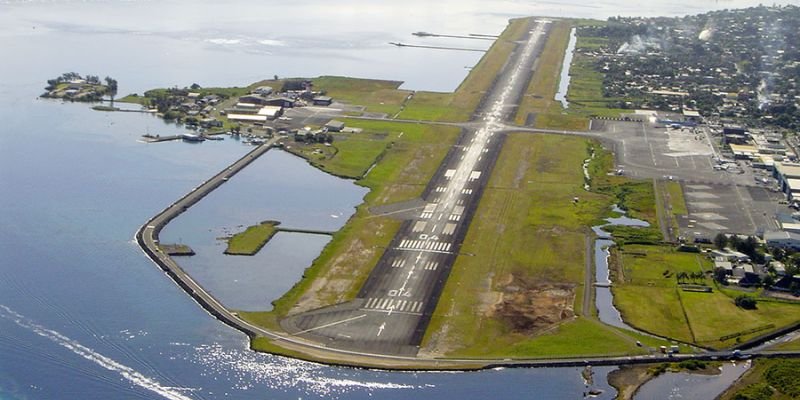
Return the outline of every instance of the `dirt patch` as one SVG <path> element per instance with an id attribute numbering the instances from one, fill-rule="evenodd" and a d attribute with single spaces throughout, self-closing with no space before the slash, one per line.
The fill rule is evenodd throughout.
<path id="1" fill-rule="evenodd" d="M 618 369 L 608 374 L 608 381 L 610 385 L 617 389 L 618 393 L 617 398 L 623 400 L 630 400 L 641 385 L 642 385 L 654 377 L 649 371 L 650 365 L 636 365 L 634 366 L 622 366 Z"/>
<path id="2" fill-rule="evenodd" d="M 455 342 L 453 337 L 450 333 L 452 325 L 447 322 L 447 318 L 442 325 L 439 330 L 431 333 L 426 346 L 420 349 L 418 356 L 434 358 L 439 357 L 444 357 L 449 353 L 453 351 L 459 347 L 459 343 Z M 450 301 L 446 315 L 451 317 L 454 313 L 456 302 L 454 299 Z"/>
<path id="3" fill-rule="evenodd" d="M 313 281 L 310 288 L 306 291 L 294 306 L 289 314 L 296 314 L 349 300 L 345 298 L 355 284 L 352 278 L 354 269 L 366 268 L 368 263 L 375 255 L 376 249 L 367 248 L 362 240 L 355 238 L 349 244 L 346 250 L 332 260 L 329 270 Z M 385 227 L 383 223 L 375 223 L 375 232 L 382 232 Z"/>
<path id="4" fill-rule="evenodd" d="M 492 290 L 492 284 L 494 276 L 494 272 L 491 272 L 484 281 L 478 295 L 480 300 L 479 307 L 479 313 L 488 317 L 491 317 L 497 307 L 503 301 L 503 294 Z"/>
<path id="5" fill-rule="evenodd" d="M 501 298 L 494 307 L 494 315 L 505 323 L 514 331 L 518 333 L 536 333 L 562 321 L 574 317 L 575 284 L 542 282 L 534 282 L 532 278 L 519 276 L 515 274 L 511 278 L 508 284 L 503 285 L 500 290 Z"/>
<path id="6" fill-rule="evenodd" d="M 556 158 L 552 158 L 545 156 L 541 156 L 538 160 L 536 164 L 536 171 L 540 174 L 550 172 L 556 170 L 560 164 L 560 160 Z"/>
<path id="7" fill-rule="evenodd" d="M 512 184 L 512 188 L 520 188 L 520 184 L 523 178 L 524 178 L 529 167 L 529 162 L 531 150 L 530 148 L 526 148 L 524 152 L 520 158 L 523 161 L 519 163 Z"/>

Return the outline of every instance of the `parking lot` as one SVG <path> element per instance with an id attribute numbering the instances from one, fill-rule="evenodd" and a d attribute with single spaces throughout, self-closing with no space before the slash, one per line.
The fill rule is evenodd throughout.
<path id="1" fill-rule="evenodd" d="M 778 228 L 775 217 L 776 212 L 792 212 L 785 204 L 778 204 L 785 196 L 777 190 L 777 183 L 768 171 L 754 168 L 745 160 L 734 160 L 722 152 L 718 145 L 719 139 L 706 127 L 671 127 L 666 124 L 657 122 L 658 118 L 650 115 L 633 114 L 628 116 L 633 121 L 615 120 L 593 120 L 591 127 L 593 133 L 605 139 L 616 155 L 617 171 L 627 176 L 644 179 L 674 180 L 681 183 L 689 215 L 679 218 L 680 235 L 687 238 L 701 237 L 710 238 L 720 232 L 725 233 L 754 234 L 760 231 Z"/>

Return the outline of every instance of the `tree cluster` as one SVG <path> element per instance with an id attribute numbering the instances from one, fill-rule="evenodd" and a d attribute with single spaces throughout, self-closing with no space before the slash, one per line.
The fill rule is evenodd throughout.
<path id="1" fill-rule="evenodd" d="M 753 297 L 746 295 L 739 295 L 734 299 L 735 304 L 742 309 L 753 310 L 757 308 L 757 301 Z"/>
<path id="2" fill-rule="evenodd" d="M 721 250 L 728 246 L 737 251 L 747 255 L 752 261 L 759 263 L 763 263 L 765 260 L 764 254 L 759 251 L 759 245 L 757 240 L 754 236 L 749 236 L 745 239 L 743 239 L 737 235 L 726 236 L 725 234 L 720 233 L 715 236 L 713 241 L 716 248 Z"/>

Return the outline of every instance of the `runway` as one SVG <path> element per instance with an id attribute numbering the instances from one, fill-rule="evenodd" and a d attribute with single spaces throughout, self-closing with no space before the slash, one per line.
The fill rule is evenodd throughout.
<path id="1" fill-rule="evenodd" d="M 414 218 L 405 221 L 373 270 L 354 301 L 287 317 L 280 324 L 291 334 L 337 348 L 377 354 L 416 355 L 418 349 L 475 211 L 503 143 L 505 123 L 514 117 L 518 103 L 527 88 L 535 62 L 543 47 L 550 25 L 550 20 L 531 20 L 526 36 L 521 40 L 482 101 L 473 118 L 475 128 L 465 128 L 428 185 L 423 196 L 426 205 Z"/>

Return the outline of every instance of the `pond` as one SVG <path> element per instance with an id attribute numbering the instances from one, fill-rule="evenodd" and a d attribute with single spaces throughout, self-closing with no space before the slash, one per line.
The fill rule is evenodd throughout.
<path id="1" fill-rule="evenodd" d="M 195 255 L 175 258 L 178 263 L 200 284 L 228 308 L 245 311 L 263 311 L 271 309 L 271 303 L 291 288 L 331 239 L 330 235 L 279 232 L 254 256 L 225 255 L 226 238 L 262 221 L 271 220 L 281 221 L 281 228 L 311 229 L 332 232 L 342 228 L 368 190 L 349 181 L 329 175 L 311 166 L 304 160 L 274 148 L 166 226 L 161 235 L 161 243 L 184 243 L 195 251 Z"/>

